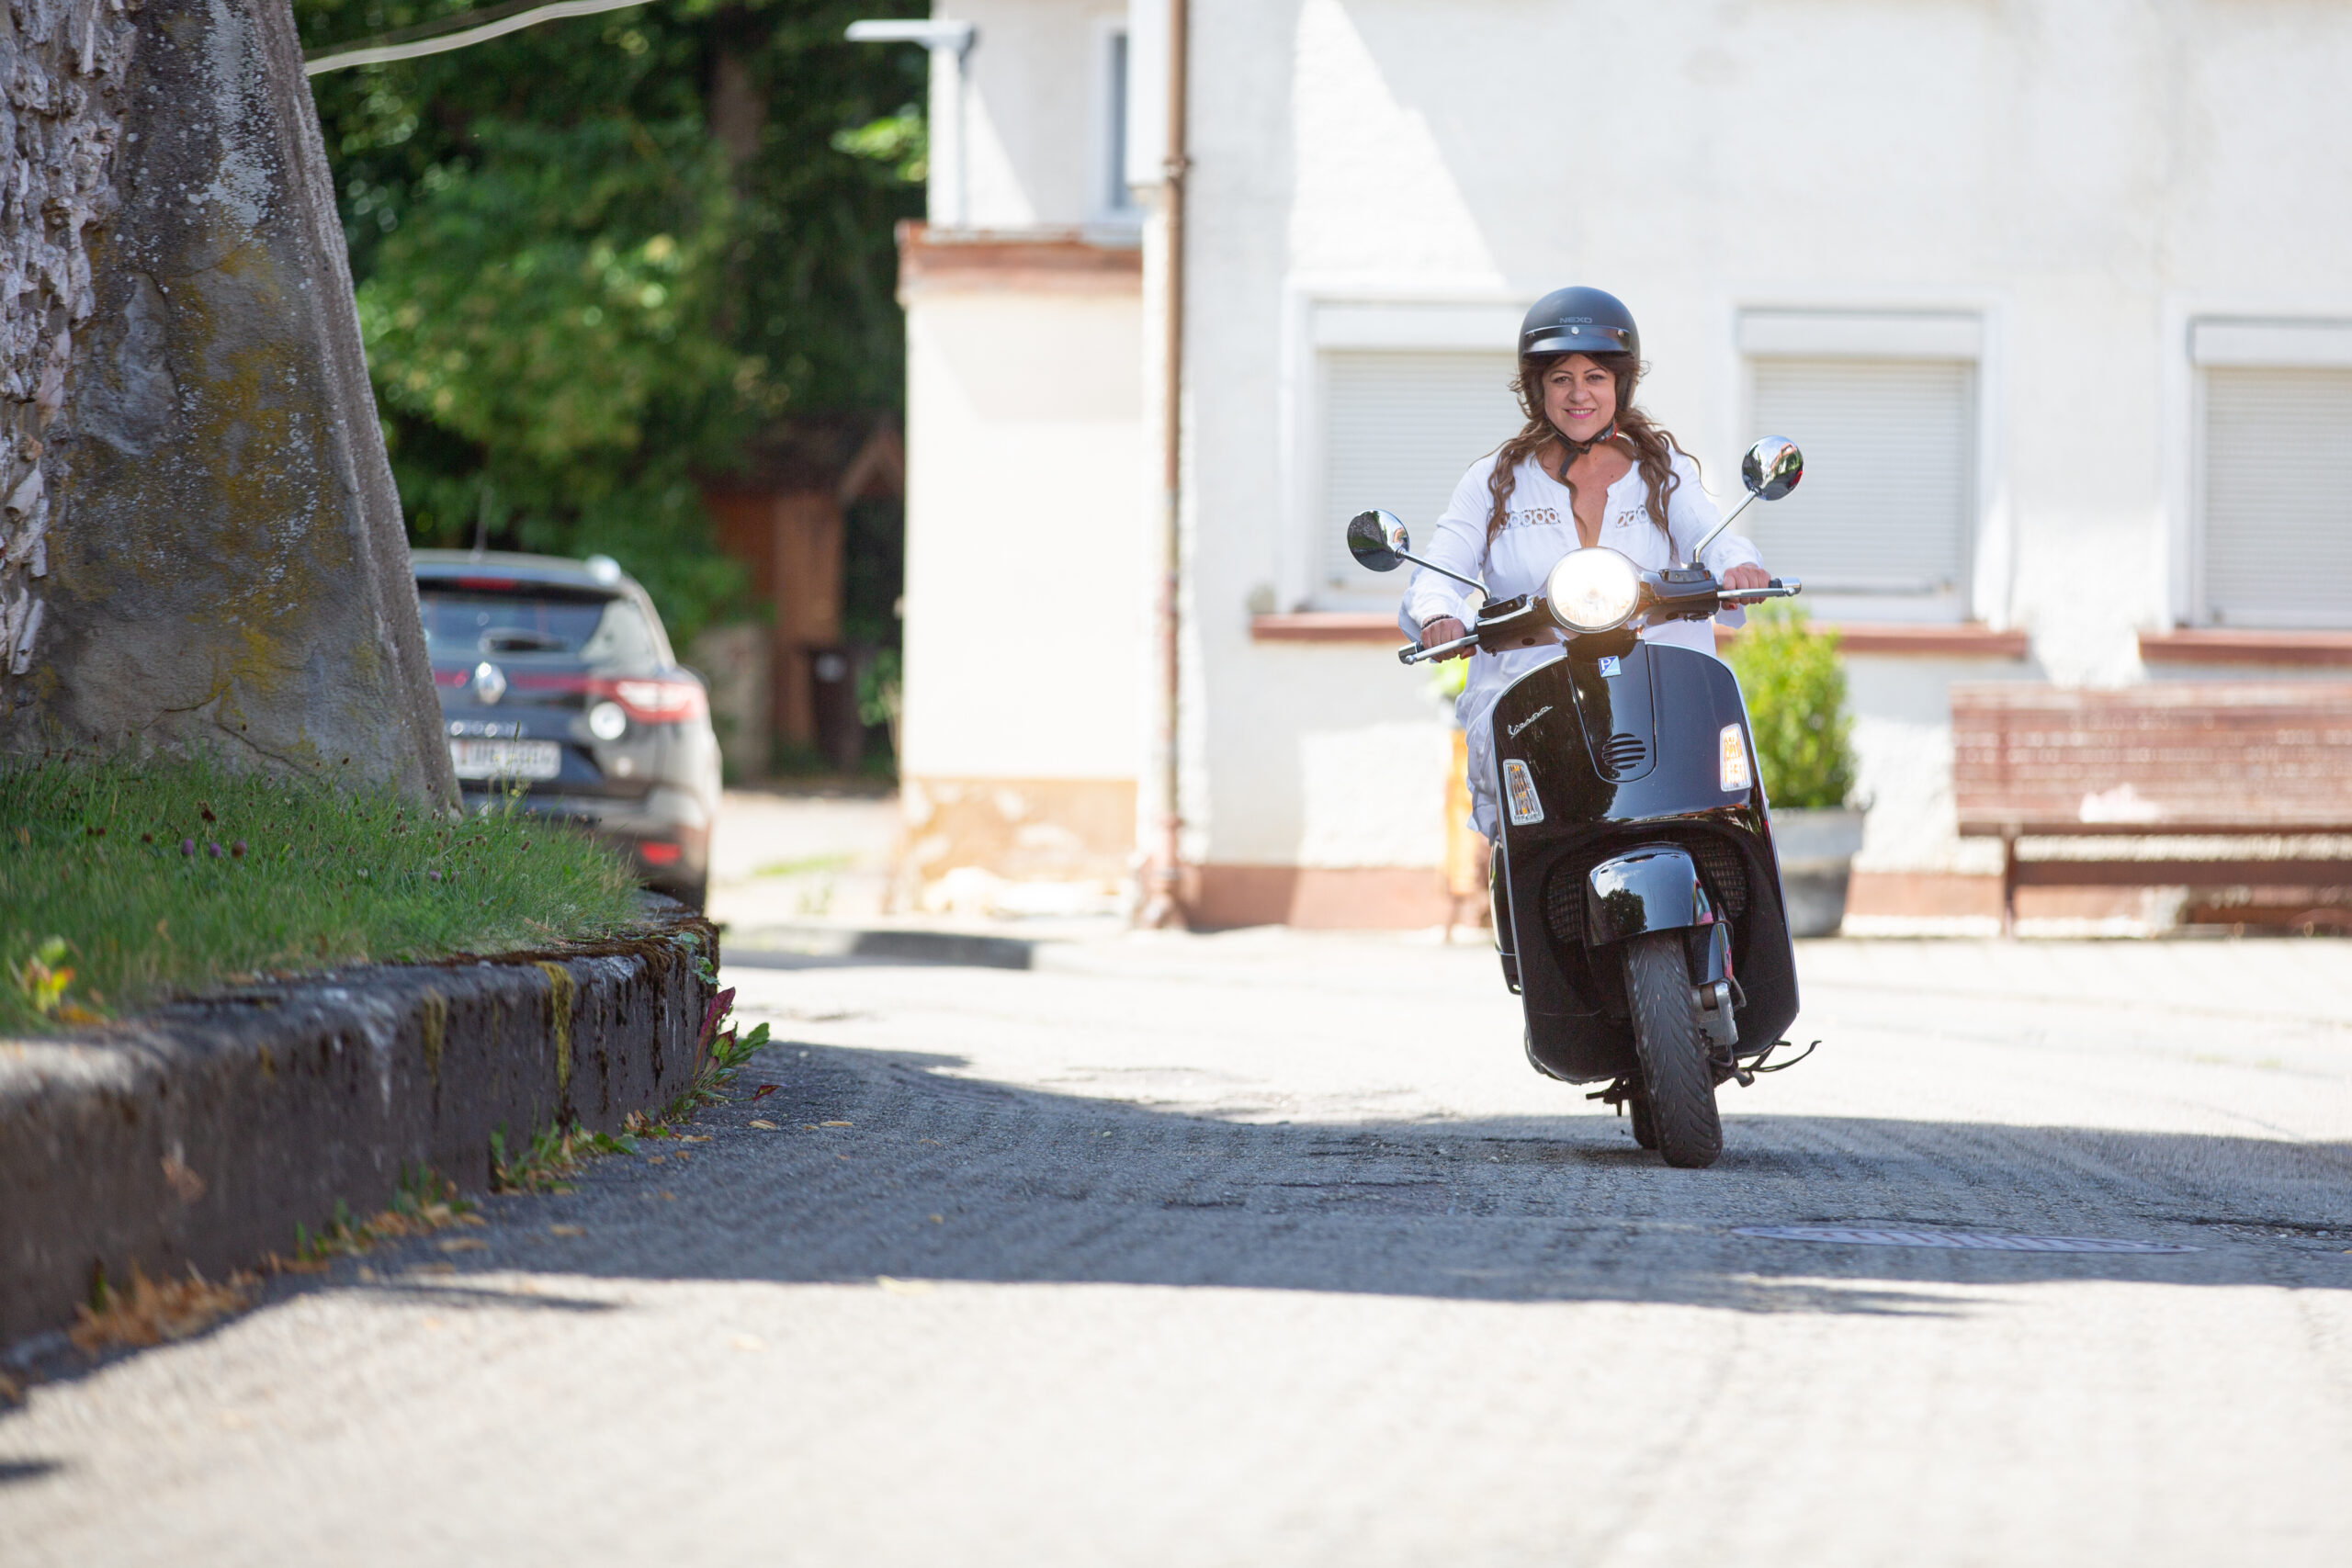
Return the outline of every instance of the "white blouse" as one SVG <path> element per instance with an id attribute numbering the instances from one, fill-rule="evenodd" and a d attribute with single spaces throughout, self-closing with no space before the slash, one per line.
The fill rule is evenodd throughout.
<path id="1" fill-rule="evenodd" d="M 1468 468 L 1428 539 L 1415 538 L 1416 555 L 1486 583 L 1488 601 L 1536 593 L 1561 556 L 1581 547 L 1569 491 L 1532 458 L 1521 462 L 1501 532 L 1487 545 L 1488 480 L 1496 457 L 1490 454 Z M 1599 545 L 1623 553 L 1643 570 L 1660 570 L 1688 559 L 1689 551 L 1720 519 L 1720 513 L 1702 488 L 1695 462 L 1677 452 L 1673 468 L 1679 479 L 1667 507 L 1671 542 L 1648 517 L 1645 486 L 1637 464 L 1610 488 L 1604 502 Z M 1496 653 L 1473 652 L 1466 685 L 1455 710 L 1470 741 L 1474 822 L 1491 839 L 1496 830 L 1488 717 L 1502 691 L 1531 671 L 1564 656 L 1564 647 L 1555 644 Z M 1416 641 L 1428 622 L 1446 616 L 1474 622 L 1466 590 L 1435 572 L 1416 569 L 1399 614 L 1400 629 Z M 1645 629 L 1643 638 L 1714 654 L 1713 629 L 1706 621 L 1679 620 Z M 1727 531 L 1708 547 L 1701 563 L 1718 576 L 1735 564 L 1762 565 L 1753 542 Z M 1728 626 L 1741 625 L 1745 614 L 1735 607 L 1721 616 Z"/>

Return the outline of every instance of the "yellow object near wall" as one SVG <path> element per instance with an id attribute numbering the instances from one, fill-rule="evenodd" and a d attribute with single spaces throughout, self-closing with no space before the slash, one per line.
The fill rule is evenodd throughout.
<path id="1" fill-rule="evenodd" d="M 1457 728 L 1452 732 L 1452 766 L 1446 785 L 1446 872 L 1449 893 L 1456 900 L 1478 899 L 1483 912 L 1490 850 L 1487 840 L 1470 823 L 1471 799 L 1468 786 L 1466 733 Z"/>

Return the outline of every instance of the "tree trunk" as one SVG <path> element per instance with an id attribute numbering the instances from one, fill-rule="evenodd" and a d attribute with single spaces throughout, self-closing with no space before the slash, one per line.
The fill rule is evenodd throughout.
<path id="1" fill-rule="evenodd" d="M 209 751 L 224 762 L 456 799 L 414 600 L 405 535 L 361 349 L 344 239 L 288 0 L 14 0 L 0 20 L 0 754 L 38 757 L 45 751 Z"/>

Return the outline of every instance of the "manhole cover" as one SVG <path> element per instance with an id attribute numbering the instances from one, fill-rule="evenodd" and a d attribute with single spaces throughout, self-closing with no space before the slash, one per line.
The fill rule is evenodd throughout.
<path id="1" fill-rule="evenodd" d="M 1811 1225 L 1736 1226 L 1734 1234 L 1773 1239 L 1860 1246 L 1927 1247 L 1953 1249 L 2120 1254 L 2180 1254 L 2199 1251 L 2196 1247 L 2136 1240 Z"/>

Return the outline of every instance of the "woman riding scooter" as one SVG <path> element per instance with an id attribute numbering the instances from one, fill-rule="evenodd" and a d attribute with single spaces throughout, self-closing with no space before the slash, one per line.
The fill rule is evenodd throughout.
<path id="1" fill-rule="evenodd" d="M 1521 998 L 1530 1065 L 1631 1111 L 1635 1139 L 1678 1167 L 1711 1165 L 1724 1146 L 1714 1088 L 1752 1082 L 1797 1011 L 1796 981 L 1767 807 L 1738 685 L 1714 654 L 1711 621 L 1746 601 L 1801 592 L 1767 575 L 1749 542 L 1728 535 L 1689 457 L 1634 405 L 1640 346 L 1632 315 L 1610 294 L 1575 288 L 1546 296 L 1523 321 L 1517 387 L 1528 421 L 1521 432 L 1464 475 L 1424 553 L 1414 555 L 1402 521 L 1376 510 L 1351 519 L 1348 547 L 1371 570 L 1418 566 L 1399 618 L 1418 640 L 1399 659 L 1473 658 L 1458 712 L 1467 737 L 1475 824 L 1495 847 L 1495 924 L 1505 981 Z M 1779 500 L 1803 477 L 1794 444 L 1768 436 L 1742 464 L 1751 499 Z"/>
<path id="2" fill-rule="evenodd" d="M 1521 431 L 1464 472 L 1422 556 L 1437 566 L 1484 581 L 1489 601 L 1538 592 L 1560 557 L 1578 547 L 1611 547 L 1648 570 L 1680 563 L 1720 518 L 1690 457 L 1633 402 L 1642 367 L 1635 320 L 1620 299 L 1600 289 L 1569 287 L 1546 296 L 1526 313 L 1521 332 L 1516 390 L 1527 417 Z M 1442 656 L 1473 660 L 1455 712 L 1467 738 L 1474 825 L 1491 843 L 1498 834 L 1488 716 L 1499 694 L 1531 669 L 1563 656 L 1556 645 L 1491 653 L 1473 650 Z M 1461 587 L 1433 570 L 1419 570 L 1410 581 L 1398 621 L 1427 649 L 1461 639 L 1476 611 L 1463 603 Z M 1728 591 L 1765 587 L 1770 580 L 1752 542 L 1726 532 L 1707 548 L 1702 560 Z M 1645 628 L 1642 638 L 1715 652 L 1707 623 L 1678 620 Z M 1736 626 L 1745 614 L 1732 609 L 1724 620 Z"/>

